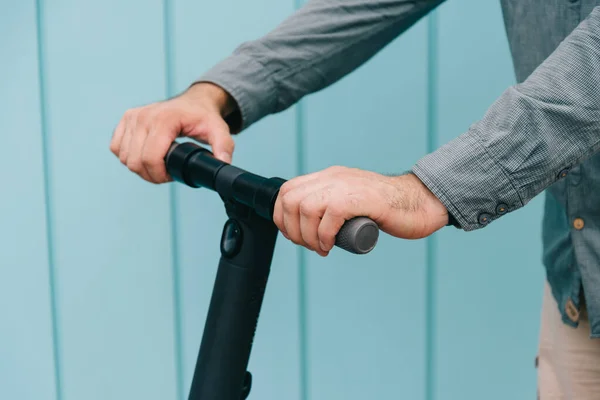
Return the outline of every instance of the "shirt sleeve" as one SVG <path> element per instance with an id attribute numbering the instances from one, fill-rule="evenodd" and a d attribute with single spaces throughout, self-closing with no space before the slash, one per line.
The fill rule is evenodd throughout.
<path id="1" fill-rule="evenodd" d="M 600 7 L 596 7 L 593 11 L 524 82 L 508 88 L 479 121 L 475 123 L 463 134 L 418 161 L 412 170 L 445 205 L 463 229 L 469 231 L 483 227 L 506 213 L 522 207 L 543 190 L 565 175 L 563 172 L 589 158 L 600 148 Z"/>
<path id="2" fill-rule="evenodd" d="M 237 133 L 267 115 L 285 110 L 306 95 L 327 87 L 358 67 L 443 1 L 442 0 L 311 0 L 272 31 L 259 39 L 243 43 L 229 56 L 202 75 L 196 82 L 210 82 L 222 87 L 232 96 L 237 105 L 237 115 L 227 118 L 233 133 Z"/>

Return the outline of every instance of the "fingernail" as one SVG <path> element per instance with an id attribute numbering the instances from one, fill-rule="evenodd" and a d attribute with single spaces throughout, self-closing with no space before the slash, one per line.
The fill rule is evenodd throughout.
<path id="1" fill-rule="evenodd" d="M 326 251 L 327 251 L 327 249 L 324 243 L 320 241 L 319 243 L 320 245 L 321 250 Z"/>

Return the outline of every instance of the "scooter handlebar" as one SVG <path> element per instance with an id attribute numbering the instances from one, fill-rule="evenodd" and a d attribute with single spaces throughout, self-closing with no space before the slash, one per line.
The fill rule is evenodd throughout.
<path id="1" fill-rule="evenodd" d="M 232 198 L 256 210 L 258 214 L 268 219 L 272 218 L 272 211 L 280 186 L 286 181 L 279 178 L 264 178 L 248 172 L 214 158 L 210 151 L 191 142 L 181 143 L 174 142 L 165 158 L 167 170 L 173 179 L 192 187 L 203 187 L 216 191 L 224 198 Z M 336 236 L 335 246 L 355 254 L 365 254 L 370 252 L 376 245 L 379 235 L 379 228 L 375 222 L 367 217 L 356 217 L 345 222 Z"/>

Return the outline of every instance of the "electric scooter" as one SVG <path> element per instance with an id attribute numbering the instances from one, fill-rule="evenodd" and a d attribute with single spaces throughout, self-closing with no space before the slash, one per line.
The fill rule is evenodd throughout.
<path id="1" fill-rule="evenodd" d="M 274 206 L 280 187 L 286 180 L 277 177 L 267 178 L 256 175 L 216 159 L 209 150 L 190 142 L 173 142 L 165 158 L 167 170 L 174 180 L 194 188 L 202 187 L 216 192 L 222 198 L 228 220 L 224 223 L 220 244 L 221 255 L 188 399 L 193 400 L 239 400 L 248 398 L 252 383 L 252 375 L 247 369 L 256 328 L 271 266 L 278 230 L 272 219 Z M 376 246 L 380 229 L 370 218 L 357 217 L 345 222 L 336 237 L 336 246 L 356 254 L 366 254 Z"/>

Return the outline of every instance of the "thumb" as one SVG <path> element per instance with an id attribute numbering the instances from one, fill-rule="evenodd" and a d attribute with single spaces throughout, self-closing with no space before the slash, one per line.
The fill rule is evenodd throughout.
<path id="1" fill-rule="evenodd" d="M 223 120 L 222 123 L 215 123 L 210 138 L 209 143 L 212 148 L 212 151 L 215 157 L 220 160 L 227 163 L 231 163 L 235 144 L 228 126 Z"/>

